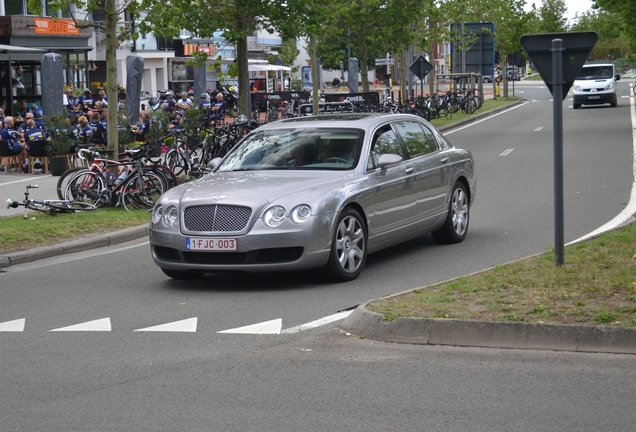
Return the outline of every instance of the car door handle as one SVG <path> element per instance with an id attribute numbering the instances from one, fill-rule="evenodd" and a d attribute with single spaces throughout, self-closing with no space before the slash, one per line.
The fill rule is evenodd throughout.
<path id="1" fill-rule="evenodd" d="M 412 174 L 414 172 L 414 168 L 412 167 L 410 167 L 405 170 L 406 174 Z"/>
<path id="2" fill-rule="evenodd" d="M 449 162 L 449 158 L 447 157 L 442 158 L 440 161 L 443 165 L 444 164 Z"/>

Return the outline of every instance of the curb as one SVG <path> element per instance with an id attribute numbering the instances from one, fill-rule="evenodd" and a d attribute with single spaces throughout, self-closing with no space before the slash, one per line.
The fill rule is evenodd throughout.
<path id="1" fill-rule="evenodd" d="M 11 266 L 35 261 L 47 258 L 89 250 L 104 247 L 115 245 L 149 236 L 149 224 L 128 228 L 122 230 L 78 239 L 50 246 L 41 247 L 14 252 L 10 252 L 0 256 L 0 268 L 5 268 Z"/>
<path id="2" fill-rule="evenodd" d="M 366 338 L 379 341 L 412 344 L 491 348 L 546 350 L 594 353 L 636 354 L 636 329 L 601 326 L 576 326 L 520 323 L 465 321 L 445 319 L 401 318 L 391 321 L 383 321 L 383 315 L 368 310 L 365 304 L 358 307 L 339 324 L 341 329 Z"/>

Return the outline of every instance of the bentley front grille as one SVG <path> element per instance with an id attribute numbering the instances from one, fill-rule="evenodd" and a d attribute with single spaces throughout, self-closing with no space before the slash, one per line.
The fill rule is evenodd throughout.
<path id="1" fill-rule="evenodd" d="M 243 230 L 248 224 L 252 211 L 249 207 L 229 205 L 214 205 L 203 205 L 187 207 L 184 213 L 184 221 L 185 227 L 188 231 L 199 232 L 238 232 Z"/>

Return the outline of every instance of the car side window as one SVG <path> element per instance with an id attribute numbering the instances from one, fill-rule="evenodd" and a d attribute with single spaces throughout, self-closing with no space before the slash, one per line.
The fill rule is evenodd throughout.
<path id="1" fill-rule="evenodd" d="M 396 130 L 404 142 L 406 150 L 410 158 L 419 156 L 430 153 L 436 152 L 438 148 L 436 140 L 432 132 L 428 128 L 424 127 L 417 122 L 405 121 L 395 123 Z"/>
<path id="2" fill-rule="evenodd" d="M 375 132 L 367 165 L 367 169 L 372 170 L 377 168 L 378 161 L 381 155 L 386 154 L 396 154 L 404 157 L 404 153 L 396 134 L 390 126 L 385 126 Z"/>

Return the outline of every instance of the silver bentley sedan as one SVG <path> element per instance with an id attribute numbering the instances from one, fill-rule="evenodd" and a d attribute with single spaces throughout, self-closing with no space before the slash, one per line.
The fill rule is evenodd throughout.
<path id="1" fill-rule="evenodd" d="M 454 148 L 436 128 L 421 118 L 408 114 L 335 114 L 288 119 L 264 125 L 247 136 L 225 158 L 212 161 L 213 171 L 202 179 L 170 189 L 156 203 L 152 216 L 150 238 L 153 259 L 167 276 L 177 279 L 195 279 L 207 272 L 239 271 L 250 272 L 301 270 L 324 267 L 328 276 L 335 281 L 352 281 L 362 272 L 368 254 L 428 233 L 439 243 L 460 243 L 467 235 L 470 207 L 475 200 L 476 186 L 473 157 L 469 151 Z"/>

